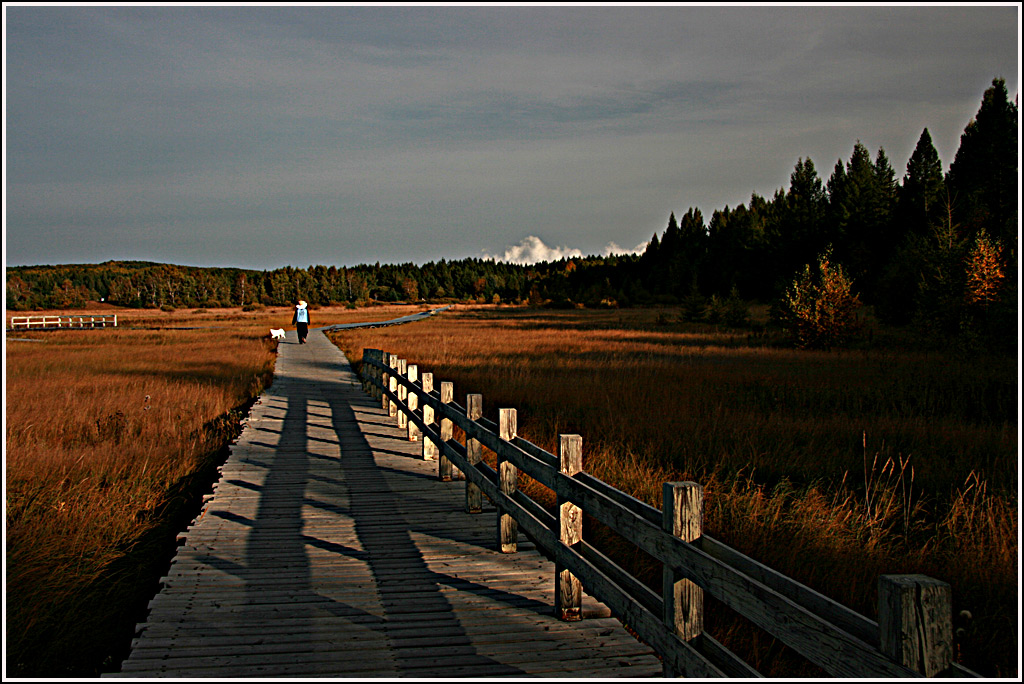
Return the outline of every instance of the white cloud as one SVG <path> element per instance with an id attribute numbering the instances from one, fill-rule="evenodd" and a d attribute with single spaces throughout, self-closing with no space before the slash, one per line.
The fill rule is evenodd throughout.
<path id="1" fill-rule="evenodd" d="M 582 250 L 565 246 L 552 247 L 548 245 L 539 237 L 531 235 L 526 237 L 516 245 L 508 246 L 503 255 L 499 256 L 484 253 L 482 259 L 524 265 L 531 265 L 536 263 L 557 261 L 566 258 L 581 258 L 585 256 Z M 602 256 L 630 254 L 642 254 L 647 246 L 647 242 L 641 243 L 631 249 L 623 248 L 613 241 L 609 241 L 602 250 Z"/>
<path id="2" fill-rule="evenodd" d="M 576 248 L 562 247 L 551 247 L 544 243 L 539 237 L 530 235 L 523 239 L 519 244 L 507 247 L 503 255 L 499 256 L 484 253 L 483 259 L 525 265 L 554 261 L 569 257 L 584 257 L 582 251 Z"/>
<path id="3" fill-rule="evenodd" d="M 627 254 L 640 255 L 644 253 L 649 243 L 645 241 L 630 249 L 623 248 L 613 241 L 609 241 L 605 247 L 603 253 L 604 256 L 621 255 Z"/>

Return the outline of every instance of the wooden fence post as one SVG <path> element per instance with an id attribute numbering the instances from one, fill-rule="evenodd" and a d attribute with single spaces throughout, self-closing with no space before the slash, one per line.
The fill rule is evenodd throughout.
<path id="1" fill-rule="evenodd" d="M 400 360 L 396 354 L 391 354 L 388 365 L 391 369 L 388 378 L 388 386 L 389 390 L 393 395 L 397 395 L 397 387 L 398 389 L 397 377 L 398 369 Z M 393 399 L 387 398 L 387 405 L 389 417 L 396 417 L 397 413 L 397 404 Z"/>
<path id="2" fill-rule="evenodd" d="M 465 507 L 467 513 L 480 513 L 482 509 L 482 492 L 479 487 L 470 480 L 467 475 L 465 491 Z M 482 460 L 482 447 L 480 441 L 466 436 L 466 451 L 468 464 L 471 469 Z M 470 420 L 475 421 L 482 417 L 482 394 L 467 394 L 466 405 L 467 416 Z"/>
<path id="3" fill-rule="evenodd" d="M 415 391 L 407 390 L 407 404 L 410 415 L 416 412 L 419 406 L 419 399 L 418 395 Z M 420 440 L 420 431 L 413 420 L 407 420 L 408 434 L 408 440 L 412 442 Z M 407 377 L 410 382 L 415 383 L 419 381 L 418 372 L 418 365 L 408 365 Z"/>
<path id="4" fill-rule="evenodd" d="M 422 442 L 422 455 L 424 460 L 428 461 L 437 460 L 439 448 L 428 435 L 430 434 L 429 430 L 424 434 Z M 435 424 L 434 409 L 425 401 L 422 411 L 424 423 L 428 428 Z M 422 373 L 422 388 L 424 393 L 428 395 L 433 392 L 433 373 Z"/>
<path id="5" fill-rule="evenodd" d="M 383 369 L 379 368 L 374 368 L 372 372 L 378 384 L 374 389 L 374 397 L 378 402 L 382 402 L 383 396 L 383 387 L 386 383 L 386 375 Z M 387 363 L 387 354 L 382 350 L 375 350 L 375 360 L 382 364 Z M 387 406 L 382 404 L 383 407 Z"/>
<path id="6" fill-rule="evenodd" d="M 367 349 L 363 349 L 362 356 L 362 364 L 360 374 L 361 386 L 364 393 L 369 393 L 369 385 L 368 381 L 369 367 L 367 364 L 369 358 Z"/>
<path id="7" fill-rule="evenodd" d="M 383 394 L 381 387 L 385 381 L 385 375 L 383 370 L 376 367 L 370 370 L 378 384 L 373 387 L 373 397 L 379 402 L 381 401 Z M 385 352 L 382 350 L 374 350 L 374 359 L 379 363 L 385 363 Z"/>
<path id="8" fill-rule="evenodd" d="M 406 406 L 408 390 L 404 385 L 398 383 L 397 377 L 395 380 L 395 390 L 398 400 L 395 407 L 395 411 L 392 415 L 396 417 L 398 429 L 405 429 L 407 424 L 408 417 L 404 410 Z M 399 359 L 397 368 L 399 377 L 406 378 L 407 374 L 407 361 L 404 359 Z"/>
<path id="9" fill-rule="evenodd" d="M 364 373 L 366 380 L 365 384 L 367 391 L 373 399 L 379 399 L 379 389 L 373 381 L 379 380 L 380 372 L 378 368 L 366 365 L 364 369 Z M 364 349 L 363 353 L 364 361 L 379 361 L 382 355 L 381 350 L 371 349 Z"/>
<path id="10" fill-rule="evenodd" d="M 681 577 L 672 567 L 663 567 L 663 619 L 666 625 L 684 640 L 690 640 L 700 635 L 703 628 L 703 590 L 688 580 Z M 663 483 L 663 530 L 687 542 L 695 542 L 702 535 L 703 498 L 703 487 L 695 482 Z M 664 676 L 675 677 L 682 675 L 666 665 Z"/>
<path id="11" fill-rule="evenodd" d="M 439 456 L 438 465 L 438 476 L 440 480 L 446 482 L 452 480 L 452 464 L 442 451 Z M 439 440 L 442 445 L 453 438 L 453 424 L 451 420 L 447 418 L 442 418 L 440 422 L 439 431 Z M 441 382 L 440 387 L 440 402 L 444 404 L 452 403 L 454 396 L 453 383 L 449 382 Z"/>
<path id="12" fill-rule="evenodd" d="M 579 621 L 582 617 L 582 587 L 579 579 L 563 567 L 556 563 L 555 588 L 556 609 L 561 620 L 566 621 Z M 558 497 L 560 542 L 571 548 L 582 541 L 582 511 L 577 505 Z M 562 474 L 571 477 L 582 471 L 582 437 L 578 435 L 568 435 L 564 434 L 559 436 L 559 450 L 560 470 Z"/>
<path id="13" fill-rule="evenodd" d="M 503 510 L 499 501 L 498 506 L 498 544 L 502 553 L 515 553 L 517 549 L 518 523 L 513 516 Z M 509 462 L 498 452 L 497 457 L 497 470 L 499 489 L 501 493 L 509 497 L 513 496 L 517 489 L 518 470 L 515 465 Z M 499 409 L 499 438 L 504 441 L 511 442 L 517 434 L 517 409 Z"/>
<path id="14" fill-rule="evenodd" d="M 883 575 L 879 577 L 878 592 L 878 603 L 880 650 L 898 663 L 930 677 L 937 676 L 951 666 L 953 655 L 952 604 L 951 589 L 948 583 L 922 575 L 910 574 L 906 575 Z"/>
<path id="15" fill-rule="evenodd" d="M 364 359 L 368 358 L 373 361 L 379 361 L 382 355 L 382 351 L 373 349 L 375 350 L 364 350 Z M 367 367 L 367 374 L 370 379 L 379 381 L 380 375 L 380 371 L 375 367 Z M 379 400 L 379 390 L 373 382 L 368 382 L 369 391 L 371 398 Z"/>
<path id="16" fill-rule="evenodd" d="M 390 388 L 390 374 L 388 370 L 382 370 L 381 381 L 381 404 L 383 409 L 388 410 L 390 415 L 389 404 L 389 399 L 384 390 Z M 397 357 L 386 352 L 382 354 L 381 362 L 388 369 L 392 368 L 392 361 L 393 357 L 397 362 Z"/>

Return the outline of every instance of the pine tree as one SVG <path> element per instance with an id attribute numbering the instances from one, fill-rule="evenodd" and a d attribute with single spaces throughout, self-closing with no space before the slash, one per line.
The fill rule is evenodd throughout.
<path id="1" fill-rule="evenodd" d="M 814 259 L 831 241 L 827 228 L 828 197 L 811 159 L 800 158 L 790 177 L 790 188 L 784 195 L 778 192 L 773 203 L 777 213 L 771 226 L 769 238 L 774 261 L 777 265 L 781 276 L 788 280 L 792 274 Z"/>
<path id="2" fill-rule="evenodd" d="M 967 124 L 961 138 L 960 146 L 950 167 L 947 182 L 957 204 L 958 220 L 972 237 L 985 227 L 991 236 L 1011 248 L 1005 258 L 1016 258 L 1018 157 L 1017 152 L 1017 104 L 1010 103 L 1004 79 L 996 78 L 985 92 L 977 116 Z"/>
<path id="3" fill-rule="evenodd" d="M 899 194 L 898 211 L 899 218 L 905 225 L 907 231 L 919 235 L 927 235 L 929 224 L 938 218 L 942 199 L 945 193 L 942 165 L 927 128 L 921 134 L 914 151 L 908 161 L 906 174 Z"/>
<path id="4" fill-rule="evenodd" d="M 946 194 L 941 162 L 932 142 L 929 131 L 925 127 L 908 162 L 902 186 L 899 188 L 893 237 L 894 251 L 881 271 L 875 301 L 875 313 L 886 323 L 903 325 L 910 322 L 913 316 L 926 252 L 926 240 L 932 231 L 931 226 L 940 220 Z"/>
<path id="5" fill-rule="evenodd" d="M 893 214 L 896 198 L 895 174 L 882 148 L 873 163 L 865 146 L 858 140 L 843 172 L 840 162 L 828 184 L 831 228 L 835 237 L 834 246 L 836 259 L 846 264 L 851 277 L 859 282 L 866 299 L 874 301 L 882 268 L 898 244 L 899 236 L 893 233 Z"/>

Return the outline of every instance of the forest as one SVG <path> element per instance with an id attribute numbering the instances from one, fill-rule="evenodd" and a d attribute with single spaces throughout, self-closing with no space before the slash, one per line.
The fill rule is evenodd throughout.
<path id="1" fill-rule="evenodd" d="M 707 221 L 695 207 L 670 216 L 662 236 L 655 234 L 643 255 L 578 258 L 526 266 L 473 258 L 420 264 L 286 267 L 267 272 L 234 268 L 205 268 L 132 261 L 110 261 L 96 265 L 7 267 L 7 310 L 74 309 L 98 300 L 125 307 L 162 308 L 288 305 L 301 297 L 314 305 L 452 300 L 556 307 L 621 307 L 681 304 L 688 320 L 728 318 L 729 311 L 740 312 L 732 321 L 743 323 L 741 302 L 779 303 L 801 271 L 825 256 L 841 268 L 858 303 L 873 306 L 876 317 L 885 324 L 914 327 L 931 335 L 973 335 L 992 340 L 1011 338 L 1016 323 L 1018 206 L 1017 101 L 1010 101 L 1004 80 L 996 77 L 985 91 L 977 114 L 965 126 L 957 152 L 946 173 L 926 127 L 922 132 L 901 180 L 881 147 L 874 155 L 858 140 L 847 162 L 838 159 L 829 177 L 823 180 L 810 157 L 798 159 L 787 188 L 780 187 L 770 199 L 753 193 L 748 203 L 716 210 Z"/>

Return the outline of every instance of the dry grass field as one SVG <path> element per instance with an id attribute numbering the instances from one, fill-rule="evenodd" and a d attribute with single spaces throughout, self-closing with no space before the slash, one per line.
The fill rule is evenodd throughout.
<path id="1" fill-rule="evenodd" d="M 480 391 L 488 417 L 500 407 L 518 408 L 520 435 L 552 451 L 558 433 L 582 433 L 586 470 L 659 507 L 661 482 L 692 478 L 705 484 L 708 533 L 870 616 L 878 573 L 920 571 L 952 583 L 956 611 L 969 610 L 974 618 L 957 623 L 960 662 L 992 677 L 1017 675 L 1017 366 L 1014 358 L 968 358 L 879 348 L 834 353 L 800 352 L 764 346 L 762 338 L 676 323 L 676 310 L 554 311 L 460 306 L 457 311 L 411 325 L 334 335 L 356 364 L 364 347 L 388 349 L 455 384 L 457 400 Z M 275 348 L 266 338 L 269 327 L 290 327 L 291 309 L 120 311 L 117 330 L 8 333 L 5 341 L 7 673 L 12 676 L 92 676 L 115 667 L 130 643 L 133 628 L 174 550 L 174 536 L 187 526 L 246 405 L 271 379 Z M 710 609 L 707 627 L 768 675 L 813 674 L 762 635 Z M 313 326 L 393 318 L 427 307 L 313 310 Z M 642 557 L 624 559 L 654 584 L 660 571 Z M 587 532 L 610 548 L 623 546 L 591 525 Z"/>
<path id="2" fill-rule="evenodd" d="M 984 358 L 898 350 L 891 345 L 844 352 L 805 352 L 766 346 L 762 337 L 681 323 L 675 310 L 564 311 L 460 307 L 456 313 L 398 328 L 348 331 L 331 335 L 355 364 L 366 347 L 395 352 L 441 380 L 454 382 L 457 402 L 470 392 L 483 394 L 485 415 L 495 420 L 498 407 L 517 407 L 519 435 L 553 452 L 559 432 L 583 435 L 585 470 L 660 508 L 661 482 L 693 479 L 705 484 L 707 533 L 873 618 L 878 576 L 887 573 L 923 573 L 952 583 L 958 661 L 990 677 L 1018 675 L 1018 516 L 1017 367 L 1015 358 Z M 767 637 L 718 611 L 708 610 L 708 630 L 769 676 L 812 676 L 816 673 Z M 590 532 L 655 587 L 660 581 L 660 569 L 646 559 L 627 555 L 626 546 L 593 527 Z M 524 488 L 543 501 L 546 491 L 528 481 Z"/>
<path id="3" fill-rule="evenodd" d="M 218 455 L 235 434 L 246 405 L 271 381 L 276 347 L 268 339 L 269 327 L 290 327 L 291 309 L 279 307 L 253 312 L 235 310 L 123 310 L 96 304 L 87 313 L 118 313 L 117 329 L 8 333 L 5 340 L 6 646 L 8 674 L 15 676 L 93 676 L 120 663 L 142 609 L 157 589 L 156 582 L 174 552 L 174 538 L 195 514 L 202 488 L 211 484 Z M 353 311 L 341 308 L 313 310 L 314 325 L 393 318 L 410 312 L 410 307 L 378 307 Z"/>

